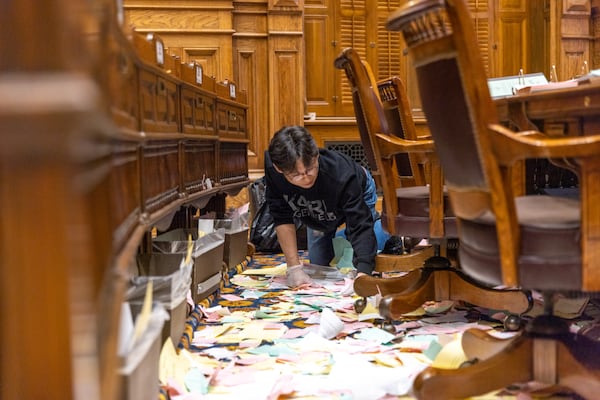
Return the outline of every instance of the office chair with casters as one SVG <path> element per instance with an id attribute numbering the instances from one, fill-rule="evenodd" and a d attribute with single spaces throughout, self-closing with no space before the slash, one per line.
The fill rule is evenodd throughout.
<path id="1" fill-rule="evenodd" d="M 478 48 L 470 14 L 464 0 L 407 0 L 388 18 L 387 29 L 402 32 L 414 65 L 421 101 L 445 176 L 445 182 L 458 225 L 459 257 L 462 270 L 475 279 L 493 285 L 502 285 L 540 291 L 544 297 L 545 314 L 534 318 L 511 340 L 499 341 L 479 332 L 467 331 L 463 336 L 463 350 L 472 363 L 456 370 L 427 368 L 415 379 L 413 394 L 422 399 L 455 399 L 484 394 L 518 382 L 539 381 L 572 391 L 585 398 L 597 398 L 600 388 L 600 342 L 570 332 L 566 323 L 553 314 L 553 300 L 557 294 L 590 295 L 600 291 L 600 274 L 598 263 L 600 252 L 600 215 L 597 204 L 600 199 L 600 136 L 552 138 L 537 131 L 512 131 L 498 124 L 497 110 L 490 96 L 483 64 Z M 511 181 L 515 163 L 532 158 L 564 158 L 575 159 L 579 167 L 580 199 L 572 199 L 542 195 L 516 196 Z M 382 314 L 393 309 L 403 296 L 389 295 L 380 303 Z M 386 135 L 378 134 L 378 140 L 390 140 Z"/>
<path id="2" fill-rule="evenodd" d="M 511 313 L 518 316 L 530 309 L 532 303 L 529 293 L 518 290 L 497 290 L 482 285 L 462 273 L 445 255 L 449 239 L 457 237 L 456 220 L 451 212 L 448 199 L 444 192 L 443 178 L 433 140 L 417 137 L 401 80 L 395 77 L 380 83 L 378 92 L 368 64 L 362 61 L 354 49 L 348 48 L 342 52 L 335 62 L 337 68 L 344 69 L 350 83 L 357 122 L 363 146 L 373 169 L 379 175 L 383 197 L 382 225 L 392 235 L 427 238 L 434 248 L 434 254 L 417 264 L 407 265 L 409 271 L 405 276 L 386 278 L 360 276 L 355 280 L 354 289 L 359 296 L 367 297 L 379 293 L 383 296 L 393 293 L 402 301 L 396 301 L 383 317 L 387 319 L 399 319 L 402 314 L 415 310 L 428 300 L 456 300 Z M 414 156 L 417 164 L 429 163 L 425 180 L 421 186 L 402 186 L 397 170 L 397 155 L 404 153 Z M 386 112 L 382 100 L 387 102 L 394 101 L 396 105 L 395 113 Z M 393 256 L 400 262 L 404 256 Z M 385 94 L 391 89 L 395 95 Z M 388 103 L 387 110 L 393 109 Z"/>

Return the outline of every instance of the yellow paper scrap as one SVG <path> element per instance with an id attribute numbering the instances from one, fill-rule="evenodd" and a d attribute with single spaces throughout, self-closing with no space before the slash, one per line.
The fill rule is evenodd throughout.
<path id="1" fill-rule="evenodd" d="M 376 354 L 374 357 L 374 361 L 378 364 L 389 367 L 394 368 L 403 366 L 403 365 L 402 361 L 395 356 L 395 355 L 383 353 L 379 353 L 381 354 Z"/>
<path id="2" fill-rule="evenodd" d="M 153 293 L 153 281 L 149 280 L 147 284 L 143 305 L 141 311 L 136 320 L 134 330 L 134 341 L 137 341 L 142 334 L 146 329 L 148 325 L 151 314 L 152 309 Z"/>
<path id="3" fill-rule="evenodd" d="M 381 316 L 373 303 L 368 301 L 366 306 L 364 310 L 358 315 L 358 321 L 363 321 L 373 319 L 377 319 L 381 318 Z"/>
<path id="4" fill-rule="evenodd" d="M 403 314 L 404 317 L 421 317 L 427 314 L 424 308 L 422 307 L 420 307 L 414 310 L 414 311 Z"/>
<path id="5" fill-rule="evenodd" d="M 185 373 L 190 369 L 190 363 L 188 359 L 178 356 L 176 350 L 170 337 L 168 337 L 161 350 L 159 362 L 159 379 L 162 384 L 166 385 L 170 379 L 174 379 L 182 388 L 184 385 L 184 381 Z"/>
<path id="6" fill-rule="evenodd" d="M 462 348 L 461 342 L 460 338 L 453 340 L 444 346 L 442 348 L 433 361 L 432 366 L 437 368 L 444 369 L 455 369 L 459 368 L 461 364 L 468 360 Z"/>
<path id="7" fill-rule="evenodd" d="M 231 283 L 232 283 L 238 286 L 249 288 L 263 288 L 269 286 L 269 280 L 263 280 L 253 279 L 247 276 L 243 276 L 242 274 L 237 274 L 239 275 L 234 275 L 231 279 Z"/>
<path id="8" fill-rule="evenodd" d="M 285 275 L 287 270 L 287 265 L 284 263 L 274 267 L 265 268 L 251 269 L 247 269 L 242 272 L 242 274 L 247 275 L 265 275 L 272 276 Z"/>
<path id="9" fill-rule="evenodd" d="M 236 324 L 237 331 L 234 331 L 228 334 L 224 334 L 217 338 L 217 343 L 238 343 L 244 340 L 250 339 L 271 341 L 282 337 L 287 332 L 287 327 L 282 324 L 279 328 L 265 329 L 265 323 L 261 321 L 252 321 L 252 322 L 241 324 Z"/>
<path id="10" fill-rule="evenodd" d="M 185 265 L 188 265 L 191 260 L 193 249 L 194 246 L 193 245 L 192 235 L 190 233 L 188 236 L 188 243 L 186 256 L 184 265 L 182 263 L 182 267 Z"/>

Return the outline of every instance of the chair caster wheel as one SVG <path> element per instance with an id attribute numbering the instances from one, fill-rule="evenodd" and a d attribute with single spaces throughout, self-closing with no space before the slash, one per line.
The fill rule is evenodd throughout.
<path id="1" fill-rule="evenodd" d="M 381 329 L 382 329 L 387 332 L 395 334 L 396 332 L 396 330 L 392 322 L 388 320 L 383 320 L 381 324 Z"/>
<path id="2" fill-rule="evenodd" d="M 358 298 L 354 303 L 354 309 L 358 315 L 359 314 L 363 312 L 366 307 L 366 305 L 367 303 L 365 298 Z"/>
<path id="3" fill-rule="evenodd" d="M 511 314 L 507 315 L 504 321 L 504 326 L 505 330 L 510 331 L 516 331 L 520 329 L 521 327 L 522 320 L 520 316 L 514 314 Z"/>

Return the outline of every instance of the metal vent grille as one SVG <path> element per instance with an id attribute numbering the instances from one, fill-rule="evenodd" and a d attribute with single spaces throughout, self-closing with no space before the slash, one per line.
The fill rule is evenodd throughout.
<path id="1" fill-rule="evenodd" d="M 349 156 L 358 163 L 362 166 L 370 170 L 370 169 L 364 149 L 360 141 L 325 141 L 325 148 L 336 151 L 340 153 L 345 154 Z"/>

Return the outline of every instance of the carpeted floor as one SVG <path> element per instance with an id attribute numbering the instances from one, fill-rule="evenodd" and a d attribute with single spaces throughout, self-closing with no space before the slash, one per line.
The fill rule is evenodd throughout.
<path id="1" fill-rule="evenodd" d="M 366 400 L 411 398 L 410 389 L 413 378 L 428 365 L 450 365 L 457 368 L 462 353 L 457 348 L 461 332 L 468 327 L 475 327 L 503 335 L 500 313 L 463 304 L 437 304 L 429 314 L 421 310 L 401 321 L 395 321 L 393 333 L 383 330 L 375 309 L 369 307 L 361 314 L 356 313 L 353 306 L 356 296 L 344 294 L 344 276 L 332 267 L 332 274 L 315 276 L 316 287 L 311 290 L 290 291 L 284 284 L 284 275 L 246 275 L 249 271 L 280 266 L 284 260 L 282 255 L 256 254 L 230 271 L 219 292 L 197 305 L 188 318 L 184 335 L 178 347 L 177 359 L 179 371 L 168 377 L 162 372 L 161 399 L 321 399 Z M 536 385 L 523 385 L 501 390 L 477 398 L 575 398 L 567 394 L 550 396 Z M 598 308 L 590 301 L 579 317 L 571 320 L 572 326 L 590 328 L 598 316 Z"/>

